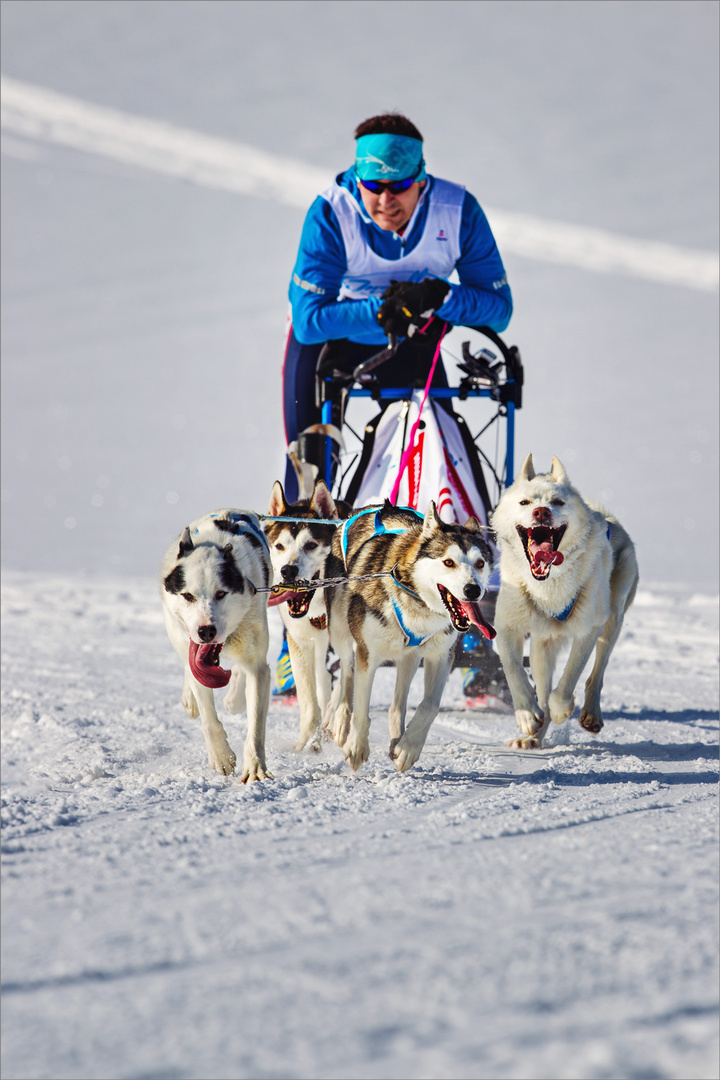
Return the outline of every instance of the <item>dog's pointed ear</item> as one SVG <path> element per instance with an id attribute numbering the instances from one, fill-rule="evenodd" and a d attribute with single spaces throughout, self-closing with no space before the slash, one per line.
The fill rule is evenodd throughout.
<path id="1" fill-rule="evenodd" d="M 194 546 L 192 542 L 190 531 L 188 526 L 186 526 L 180 538 L 179 546 L 177 558 L 181 558 L 187 555 L 194 550 Z"/>
<path id="2" fill-rule="evenodd" d="M 565 468 L 561 461 L 557 458 L 553 456 L 552 461 L 551 478 L 557 483 L 562 484 L 566 484 L 568 480 Z"/>
<path id="3" fill-rule="evenodd" d="M 431 500 L 428 506 L 423 523 L 422 536 L 428 535 L 435 531 L 442 523 L 437 513 L 435 502 Z"/>
<path id="4" fill-rule="evenodd" d="M 315 486 L 310 506 L 311 511 L 316 512 L 321 519 L 334 519 L 338 517 L 336 505 L 326 484 L 323 480 L 319 480 Z"/>
<path id="5" fill-rule="evenodd" d="M 533 463 L 532 453 L 529 453 L 523 463 L 520 474 L 520 478 L 523 480 L 532 480 L 536 475 Z"/>
<path id="6" fill-rule="evenodd" d="M 280 481 L 275 481 L 272 490 L 268 510 L 268 514 L 274 517 L 283 516 L 287 510 L 287 506 L 282 485 Z"/>
<path id="7" fill-rule="evenodd" d="M 472 515 L 467 521 L 464 526 L 465 529 L 472 532 L 481 532 L 482 528 L 480 524 L 477 519 Z"/>

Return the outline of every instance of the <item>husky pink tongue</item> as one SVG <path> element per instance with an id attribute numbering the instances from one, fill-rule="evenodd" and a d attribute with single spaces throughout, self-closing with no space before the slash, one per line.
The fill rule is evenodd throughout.
<path id="1" fill-rule="evenodd" d="M 478 627 L 481 632 L 487 639 L 491 640 L 496 637 L 496 631 L 493 626 L 486 621 L 483 615 L 479 604 L 474 602 L 461 602 L 461 606 L 466 616 Z"/>
<path id="2" fill-rule="evenodd" d="M 284 590 L 277 593 L 271 593 L 268 602 L 268 607 L 276 606 L 281 603 L 286 602 L 294 598 L 302 596 L 302 593 L 293 592 L 289 590 Z"/>
<path id="3" fill-rule="evenodd" d="M 203 685 L 213 689 L 222 687 L 227 685 L 231 677 L 231 671 L 221 668 L 218 662 L 222 644 L 213 643 L 200 645 L 191 640 L 189 644 L 189 661 L 192 674 Z"/>
<path id="4" fill-rule="evenodd" d="M 561 565 L 564 561 L 564 556 L 558 551 L 554 549 L 551 541 L 545 541 L 539 544 L 531 540 L 529 548 L 533 560 L 536 564 L 541 563 L 545 563 L 553 565 Z"/>

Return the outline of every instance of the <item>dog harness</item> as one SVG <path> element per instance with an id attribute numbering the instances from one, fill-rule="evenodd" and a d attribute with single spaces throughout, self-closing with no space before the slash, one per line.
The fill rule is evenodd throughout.
<path id="1" fill-rule="evenodd" d="M 377 536 L 385 534 L 400 534 L 407 530 L 403 527 L 387 529 L 381 519 L 382 508 L 377 510 L 374 506 L 361 511 L 343 522 L 340 527 L 341 546 L 346 572 L 347 570 L 347 556 L 348 530 L 351 525 L 360 518 L 371 513 L 375 513 L 374 530 L 372 536 L 366 539 L 371 539 Z M 417 515 L 416 516 L 422 520 L 422 515 L 412 508 L 404 507 L 401 509 L 410 510 Z"/>
<path id="2" fill-rule="evenodd" d="M 243 533 L 250 533 L 260 539 L 268 554 L 270 553 L 269 543 L 262 529 L 255 525 L 253 521 L 246 515 L 235 512 L 230 512 L 223 516 L 234 523 L 240 530 L 237 536 Z M 210 515 L 212 519 L 218 518 L 218 514 L 214 513 Z M 195 529 L 196 534 L 199 533 L 199 529 Z"/>
<path id="3" fill-rule="evenodd" d="M 252 534 L 261 541 L 269 558 L 270 552 L 269 543 L 264 533 L 247 515 L 235 512 L 230 512 L 223 516 L 238 527 L 238 533 L 232 535 Z M 255 596 L 259 590 L 246 574 L 244 576 Z M 210 515 L 211 519 L 217 519 L 219 515 L 215 513 Z M 195 530 L 196 536 L 200 532 L 199 528 Z"/>
<path id="4" fill-rule="evenodd" d="M 367 540 L 383 534 L 400 534 L 407 530 L 403 527 L 387 529 L 381 519 L 381 510 L 372 507 L 358 513 L 351 518 L 344 521 L 341 527 L 341 545 L 346 571 L 347 569 L 347 547 L 348 539 L 347 535 L 349 526 L 359 518 L 371 513 L 375 513 L 374 532 Z M 393 610 L 400 629 L 405 638 L 405 647 L 416 647 L 424 644 L 440 631 L 435 631 L 425 636 L 418 635 L 407 626 L 403 620 L 402 611 L 396 600 L 392 599 Z M 395 574 L 395 567 L 388 573 L 395 584 L 414 598 L 420 600 L 419 594 L 400 581 Z M 402 509 L 412 510 L 418 518 L 422 519 L 422 515 L 412 508 L 406 507 Z"/>
<path id="5" fill-rule="evenodd" d="M 568 618 L 572 611 L 576 602 L 577 598 L 576 596 L 565 609 L 560 613 L 553 616 L 556 620 L 560 621 L 564 621 Z"/>
<path id="6" fill-rule="evenodd" d="M 562 612 L 553 616 L 558 621 L 564 621 L 569 617 L 573 610 L 579 595 L 578 593 Z M 610 522 L 607 523 L 606 536 L 608 540 L 610 540 L 611 532 L 611 527 Z"/>
<path id="7" fill-rule="evenodd" d="M 405 647 L 414 647 L 423 645 L 429 640 L 436 635 L 439 631 L 434 631 L 426 636 L 422 637 L 414 633 L 403 621 L 401 610 L 395 599 L 393 599 L 392 604 L 395 616 L 401 631 L 405 637 Z M 399 584 L 396 579 L 396 584 Z"/>

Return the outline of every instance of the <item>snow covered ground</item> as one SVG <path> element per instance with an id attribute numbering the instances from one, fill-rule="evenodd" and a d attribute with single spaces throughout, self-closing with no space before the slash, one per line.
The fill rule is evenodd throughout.
<path id="1" fill-rule="evenodd" d="M 274 704 L 268 723 L 268 761 L 276 780 L 246 787 L 208 771 L 201 732 L 180 706 L 181 668 L 165 636 L 153 581 L 138 578 L 81 582 L 75 578 L 13 573 L 6 580 L 3 617 L 4 817 L 4 1076 L 64 1078 L 305 1077 L 709 1078 L 717 1075 L 717 602 L 666 588 L 640 591 L 607 676 L 604 732 L 592 738 L 574 722 L 554 731 L 546 751 L 525 754 L 506 749 L 515 718 L 465 712 L 456 671 L 419 764 L 399 777 L 386 756 L 391 672 L 383 669 L 376 683 L 371 759 L 354 777 L 331 742 L 318 755 L 293 753 L 298 710 Z M 224 717 L 232 746 L 241 746 L 245 719 Z"/>
<path id="2" fill-rule="evenodd" d="M 507 338 L 521 347 L 526 365 L 526 403 L 517 420 L 517 458 L 532 450 L 540 467 L 559 453 L 583 493 L 606 501 L 637 541 L 642 585 L 606 677 L 604 731 L 595 739 L 569 723 L 541 753 L 509 752 L 513 717 L 465 712 L 456 672 L 421 760 L 408 775 L 397 776 L 385 755 L 389 670 L 376 679 L 371 761 L 353 777 L 332 744 L 317 757 L 292 752 L 298 710 L 274 704 L 268 723 L 268 760 L 276 780 L 246 788 L 207 769 L 199 726 L 180 707 L 180 668 L 164 632 L 154 576 L 163 549 L 186 522 L 218 505 L 264 507 L 283 462 L 279 369 L 286 289 L 304 213 L 299 206 L 213 188 L 3 127 L 3 1075 L 9 1078 L 614 1078 L 687 1080 L 717 1076 L 717 293 L 524 256 L 511 246 L 504 255 L 517 306 Z M 710 253 L 717 250 L 717 4 L 701 0 L 512 0 L 337 3 L 215 0 L 3 0 L 2 75 L 101 106 L 334 171 L 349 164 L 355 123 L 390 106 L 406 111 L 425 132 L 429 170 L 467 184 L 483 204 L 502 212 Z M 226 718 L 231 745 L 240 748 L 245 720 Z"/>

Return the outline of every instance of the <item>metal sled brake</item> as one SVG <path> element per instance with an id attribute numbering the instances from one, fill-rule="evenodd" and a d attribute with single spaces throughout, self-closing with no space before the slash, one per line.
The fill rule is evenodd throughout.
<path id="1" fill-rule="evenodd" d="M 483 504 L 469 510 L 487 522 L 503 491 L 514 479 L 515 412 L 522 406 L 523 367 L 518 347 L 507 345 L 498 334 L 486 327 L 465 327 L 442 349 L 446 369 L 454 359 L 462 375 L 457 386 L 430 387 L 427 405 L 438 424 L 428 423 L 428 437 L 442 438 L 444 458 L 451 473 L 460 457 L 469 469 L 475 486 L 466 485 Z M 336 497 L 358 507 L 390 497 L 389 482 L 373 489 L 371 498 L 366 498 L 368 466 L 379 457 L 375 443 L 378 428 L 390 407 L 399 408 L 398 421 L 404 419 L 401 443 L 395 440 L 395 478 L 410 430 L 409 413 L 418 386 L 381 387 L 375 372 L 395 354 L 396 344 L 390 339 L 389 346 L 358 365 L 352 372 L 328 369 L 326 350 L 319 355 L 316 377 L 316 402 L 321 408 L 322 423 L 300 434 L 297 450 L 300 465 L 309 462 L 317 479 L 324 479 Z M 466 634 L 458 643 L 454 665 L 479 670 L 479 683 L 503 696 L 504 679 L 498 657 L 479 635 Z M 495 409 L 474 437 L 464 418 L 453 411 L 453 400 L 486 399 Z M 376 415 L 366 423 L 363 438 L 347 423 L 346 414 L 350 399 L 374 399 L 380 407 Z M 483 604 L 486 616 L 492 621 L 498 585 L 497 574 Z M 461 356 L 456 355 L 458 337 L 470 330 L 476 343 L 461 342 Z M 423 513 L 428 500 L 408 503 Z M 358 446 L 346 451 L 344 442 L 351 435 Z M 398 505 L 408 505 L 406 484 L 406 498 L 397 497 Z M 386 478 L 393 475 L 393 468 L 384 464 Z M 460 499 L 463 508 L 470 507 L 467 499 Z M 437 494 L 431 496 L 438 506 Z"/>

